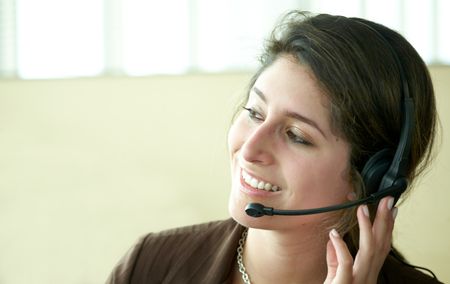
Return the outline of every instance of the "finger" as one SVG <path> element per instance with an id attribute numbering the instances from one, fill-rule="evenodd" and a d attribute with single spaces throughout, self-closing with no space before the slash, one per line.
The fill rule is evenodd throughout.
<path id="1" fill-rule="evenodd" d="M 381 200 L 378 206 L 376 216 L 372 230 L 373 230 L 374 241 L 376 245 L 377 250 L 377 254 L 374 256 L 372 265 L 373 267 L 370 271 L 369 278 L 376 278 L 388 254 L 391 249 L 392 238 L 392 234 L 393 230 L 395 217 L 397 212 L 397 208 L 393 208 L 394 198 L 392 197 L 386 197 Z"/>
<path id="2" fill-rule="evenodd" d="M 326 257 L 327 265 L 327 276 L 325 281 L 324 284 L 327 284 L 332 282 L 336 275 L 338 264 L 337 255 L 336 257 L 336 252 L 332 243 L 330 239 L 327 243 Z"/>
<path id="3" fill-rule="evenodd" d="M 363 280 L 367 278 L 370 273 L 371 266 L 376 249 L 373 235 L 372 226 L 370 219 L 369 212 L 367 205 L 361 205 L 357 211 L 357 215 L 360 232 L 359 245 L 359 249 L 355 259 L 354 269 L 355 275 L 356 280 L 361 281 L 355 283 L 360 283 L 364 282 Z"/>
<path id="4" fill-rule="evenodd" d="M 373 241 L 374 241 L 372 228 L 372 224 L 370 220 L 369 210 L 367 205 L 361 205 L 357 211 L 357 215 L 358 223 L 360 231 L 359 250 L 368 256 L 371 256 L 373 249 Z"/>
<path id="5" fill-rule="evenodd" d="M 392 197 L 386 197 L 381 200 L 378 206 L 376 216 L 373 227 L 373 232 L 375 240 L 379 249 L 387 255 L 391 249 L 392 233 L 394 225 L 394 215 L 396 215 L 396 209 L 393 208 L 394 198 Z"/>
<path id="6" fill-rule="evenodd" d="M 337 283 L 352 283 L 353 275 L 353 259 L 350 253 L 346 244 L 334 228 L 329 234 L 332 246 L 333 246 L 335 254 L 335 258 L 337 261 L 337 268 L 334 268 L 336 264 L 328 263 L 328 266 L 335 270 L 334 275 L 335 273 L 334 281 Z"/>

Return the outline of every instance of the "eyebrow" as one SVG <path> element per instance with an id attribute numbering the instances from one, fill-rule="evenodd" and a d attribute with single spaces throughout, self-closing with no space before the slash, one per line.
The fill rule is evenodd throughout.
<path id="1" fill-rule="evenodd" d="M 312 126 L 318 130 L 322 135 L 325 139 L 326 137 L 326 136 L 316 122 L 311 119 L 304 116 L 295 112 L 289 111 L 287 111 L 286 114 L 289 117 L 303 122 Z M 254 86 L 252 89 L 253 92 L 258 95 L 263 102 L 267 103 L 267 99 L 263 92 L 256 87 Z"/>

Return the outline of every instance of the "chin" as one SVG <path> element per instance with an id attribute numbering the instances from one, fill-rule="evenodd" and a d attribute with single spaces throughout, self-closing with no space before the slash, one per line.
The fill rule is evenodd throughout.
<path id="1" fill-rule="evenodd" d="M 228 206 L 228 210 L 230 215 L 236 222 L 245 227 L 259 227 L 257 223 L 261 223 L 261 221 L 262 217 L 258 218 L 256 218 L 249 216 L 245 213 L 245 208 L 246 204 L 240 204 L 243 202 L 236 202 L 232 200 L 231 196 L 230 199 Z"/>
<path id="2" fill-rule="evenodd" d="M 280 229 L 285 226 L 286 217 L 264 216 L 255 218 L 250 216 L 246 214 L 245 209 L 246 204 L 235 203 L 230 200 L 228 208 L 230 216 L 239 224 L 245 227 L 261 229 L 269 230 Z M 285 218 L 282 220 L 278 219 L 280 218 Z"/>
<path id="3" fill-rule="evenodd" d="M 233 201 L 231 197 L 228 206 L 229 214 L 236 222 L 245 227 L 266 230 L 279 230 L 283 231 L 298 230 L 314 231 L 324 225 L 334 212 L 329 213 L 300 216 L 272 216 L 252 217 L 246 214 L 244 208 L 245 210 L 246 203 Z"/>
<path id="4" fill-rule="evenodd" d="M 263 220 L 266 218 L 264 217 L 256 218 L 248 216 L 244 211 L 243 213 L 235 214 L 230 214 L 231 216 L 236 222 L 245 227 L 261 229 L 274 229 L 274 227 L 270 226 L 269 223 L 271 223 L 266 221 L 268 220 Z"/>

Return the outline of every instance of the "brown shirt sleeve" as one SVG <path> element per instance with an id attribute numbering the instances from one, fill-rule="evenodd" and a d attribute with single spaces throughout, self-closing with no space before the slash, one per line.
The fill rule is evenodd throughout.
<path id="1" fill-rule="evenodd" d="M 145 237 L 141 237 L 133 247 L 126 253 L 115 267 L 107 279 L 106 284 L 120 284 L 131 283 L 131 277 L 139 255 L 142 249 L 145 239 Z"/>
<path id="2" fill-rule="evenodd" d="M 231 219 L 223 221 L 213 222 L 168 230 L 162 232 L 149 234 L 139 240 L 119 262 L 110 275 L 106 283 L 113 284 L 170 283 L 226 283 L 233 265 L 238 241 L 244 228 L 239 225 Z"/>

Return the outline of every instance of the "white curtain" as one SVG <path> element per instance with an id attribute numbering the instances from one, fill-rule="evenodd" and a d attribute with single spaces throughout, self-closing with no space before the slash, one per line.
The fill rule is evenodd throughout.
<path id="1" fill-rule="evenodd" d="M 189 72 L 215 72 L 248 71 L 255 68 L 262 43 L 281 14 L 292 9 L 308 10 L 317 13 L 326 13 L 362 17 L 382 23 L 402 33 L 416 48 L 428 64 L 450 64 L 450 41 L 446 33 L 450 24 L 450 18 L 443 13 L 450 10 L 450 0 L 417 0 L 259 0 L 86 0 L 0 0 L 0 77 L 14 77 L 30 79 L 109 75 L 141 76 L 155 74 L 181 74 Z"/>

